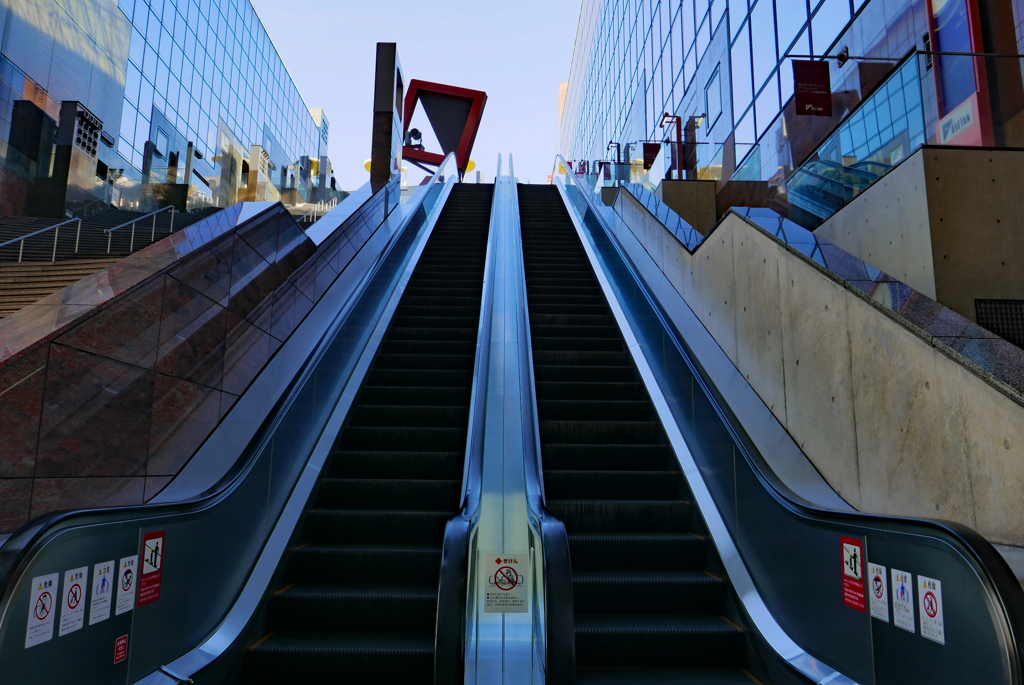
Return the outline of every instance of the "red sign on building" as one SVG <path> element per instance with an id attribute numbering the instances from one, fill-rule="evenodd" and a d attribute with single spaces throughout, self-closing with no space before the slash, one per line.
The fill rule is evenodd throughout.
<path id="1" fill-rule="evenodd" d="M 114 663 L 116 664 L 122 662 L 127 658 L 128 650 L 128 635 L 124 635 L 116 639 L 115 644 L 115 652 Z"/>
<path id="2" fill-rule="evenodd" d="M 649 170 L 652 166 L 658 155 L 662 149 L 662 143 L 643 143 L 644 170 Z"/>
<path id="3" fill-rule="evenodd" d="M 843 597 L 845 605 L 863 612 L 866 612 L 866 598 L 864 574 L 864 561 L 863 540 L 841 536 L 843 559 Z"/>
<path id="4" fill-rule="evenodd" d="M 796 114 L 832 117 L 832 98 L 829 68 L 827 63 L 823 61 L 810 61 L 792 60 L 793 70 Z"/>

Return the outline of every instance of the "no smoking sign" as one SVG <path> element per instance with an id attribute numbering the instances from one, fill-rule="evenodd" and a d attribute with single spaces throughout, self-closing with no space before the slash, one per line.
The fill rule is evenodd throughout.
<path id="1" fill-rule="evenodd" d="M 520 553 L 491 552 L 481 553 L 480 574 L 480 585 L 484 594 L 485 613 L 527 613 L 529 604 L 528 583 L 530 554 Z"/>

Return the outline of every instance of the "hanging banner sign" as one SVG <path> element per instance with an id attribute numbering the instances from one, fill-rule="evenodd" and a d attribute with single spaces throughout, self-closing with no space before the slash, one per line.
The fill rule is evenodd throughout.
<path id="1" fill-rule="evenodd" d="M 829 68 L 827 62 L 814 60 L 792 60 L 796 114 L 831 117 L 833 113 L 832 108 L 832 97 Z"/>
<path id="2" fill-rule="evenodd" d="M 661 151 L 662 147 L 662 143 L 643 143 L 643 149 L 644 169 L 649 170 L 652 166 L 658 155 Z"/>
<path id="3" fill-rule="evenodd" d="M 527 613 L 529 602 L 528 585 L 529 565 L 529 554 L 511 554 L 503 552 L 482 552 L 480 567 L 482 576 L 480 581 L 485 597 L 485 613 Z"/>
<path id="4" fill-rule="evenodd" d="M 864 563 L 863 542 L 858 539 L 843 536 L 841 540 L 843 557 L 843 598 L 845 605 L 866 613 L 867 609 L 864 582 Z"/>

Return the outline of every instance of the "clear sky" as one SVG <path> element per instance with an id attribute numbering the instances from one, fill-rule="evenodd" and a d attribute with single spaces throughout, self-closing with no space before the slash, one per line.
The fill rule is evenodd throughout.
<path id="1" fill-rule="evenodd" d="M 515 0 L 511 2 L 378 0 L 252 0 L 255 7 L 308 107 L 324 107 L 330 124 L 330 155 L 340 188 L 353 189 L 363 185 L 369 177 L 363 166 L 370 153 L 375 46 L 378 41 L 396 42 L 406 79 L 420 79 L 486 91 L 488 99 L 472 156 L 488 182 L 493 180 L 498 154 L 514 154 L 516 175 L 523 181 L 544 182 L 551 169 L 557 143 L 557 111 L 559 82 L 567 81 L 582 0 Z M 426 133 L 430 126 L 419 109 L 411 123 Z M 423 136 L 428 150 L 441 152 L 434 139 Z M 409 177 L 415 182 L 424 175 L 412 166 Z"/>

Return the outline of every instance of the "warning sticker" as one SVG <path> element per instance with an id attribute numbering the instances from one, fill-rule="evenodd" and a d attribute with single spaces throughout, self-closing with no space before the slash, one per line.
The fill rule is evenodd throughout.
<path id="1" fill-rule="evenodd" d="M 918 576 L 918 591 L 921 627 L 921 635 L 940 644 L 945 645 L 941 581 L 934 579 Z"/>
<path id="2" fill-rule="evenodd" d="M 147 533 L 143 540 L 143 558 L 141 578 L 139 584 L 138 606 L 141 607 L 159 600 L 162 581 L 162 569 L 164 557 L 165 531 Z"/>
<path id="3" fill-rule="evenodd" d="M 873 617 L 889 623 L 888 600 L 888 587 L 886 567 L 873 563 L 869 565 L 868 574 L 870 613 Z"/>
<path id="4" fill-rule="evenodd" d="M 843 598 L 845 605 L 866 613 L 866 602 L 863 573 L 863 542 L 858 539 L 841 536 L 843 559 Z"/>
<path id="5" fill-rule="evenodd" d="M 59 575 L 56 573 L 45 576 L 33 578 L 31 582 L 25 647 L 28 648 L 48 641 L 52 638 L 56 607 L 56 597 Z"/>
<path id="6" fill-rule="evenodd" d="M 527 613 L 529 601 L 528 586 L 529 554 L 512 554 L 501 552 L 482 552 L 481 577 L 480 582 L 485 594 L 485 613 Z"/>
<path id="7" fill-rule="evenodd" d="M 912 574 L 894 569 L 892 569 L 892 584 L 893 618 L 894 625 L 912 633 L 916 632 L 915 624 L 913 598 L 913 585 Z"/>
<path id="8" fill-rule="evenodd" d="M 115 648 L 114 663 L 116 664 L 122 662 L 127 658 L 128 650 L 128 635 L 124 635 L 116 639 L 115 644 Z"/>
<path id="9" fill-rule="evenodd" d="M 113 560 L 94 565 L 92 596 L 90 609 L 89 626 L 105 620 L 110 616 L 111 604 L 115 579 L 114 574 L 115 565 Z"/>
<path id="10" fill-rule="evenodd" d="M 62 594 L 63 602 L 58 635 L 63 636 L 83 628 L 85 613 L 85 601 L 88 573 L 88 567 L 82 567 L 77 569 L 70 570 L 65 572 Z"/>
<path id="11" fill-rule="evenodd" d="M 117 587 L 117 596 L 115 608 L 115 616 L 131 611 L 134 607 L 137 578 L 137 567 L 138 555 L 120 559 Z"/>

